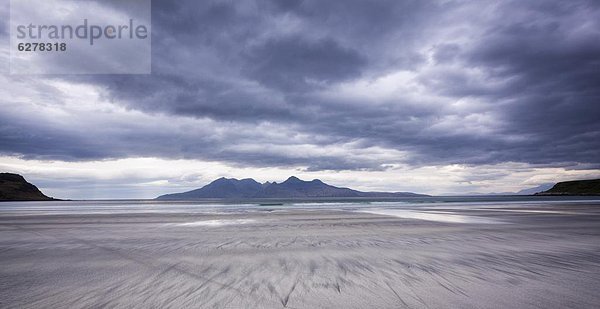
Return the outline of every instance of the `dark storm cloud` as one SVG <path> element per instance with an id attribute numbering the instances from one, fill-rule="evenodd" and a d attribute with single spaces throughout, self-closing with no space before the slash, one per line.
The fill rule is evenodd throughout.
<path id="1" fill-rule="evenodd" d="M 488 29 L 480 43 L 467 57 L 468 63 L 496 73 L 495 77 L 510 80 L 505 87 L 489 95 L 498 101 L 508 102 L 498 112 L 508 124 L 503 129 L 503 134 L 529 136 L 525 142 L 508 144 L 515 150 L 510 152 L 514 160 L 537 163 L 568 161 L 571 157 L 583 162 L 598 162 L 600 145 L 600 35 L 598 28 L 599 7 L 597 2 L 572 1 L 568 2 L 522 4 L 522 10 L 528 13 L 528 18 L 511 20 L 510 12 L 506 11 L 498 17 L 496 29 Z M 501 24 L 502 20 L 509 22 Z"/>
<path id="2" fill-rule="evenodd" d="M 197 136 L 193 131 L 141 130 L 132 125 L 115 132 L 79 134 L 76 128 L 57 128 L 49 124 L 42 135 L 38 126 L 6 119 L 0 138 L 4 153 L 77 159 L 149 156 L 222 160 L 241 165 L 272 166 L 305 165 L 314 170 L 381 169 L 388 163 L 437 164 L 480 164 L 519 162 L 549 166 L 596 166 L 600 161 L 600 26 L 600 9 L 597 1 L 358 1 L 153 1 L 153 75 L 122 76 L 52 77 L 75 83 L 96 85 L 106 90 L 107 99 L 118 105 L 148 114 L 214 120 L 215 127 L 247 129 L 266 123 L 308 136 L 301 140 L 280 136 L 274 137 L 258 129 L 248 134 L 204 132 L 210 136 Z M 260 149 L 272 145 L 332 147 L 360 141 L 354 152 L 367 146 L 411 153 L 408 157 L 401 158 L 308 154 L 299 157 L 293 150 L 269 152 Z M 381 95 L 374 89 L 370 95 L 343 95 L 340 89 L 352 89 L 362 82 L 367 85 L 395 72 L 410 76 L 410 82 L 402 79 L 390 83 L 400 89 L 392 95 Z M 240 150 L 230 146 L 254 142 L 258 149 Z M 32 134 L 17 134 L 24 128 Z M 70 143 L 61 142 L 62 137 L 69 137 Z"/>
<path id="3" fill-rule="evenodd" d="M 267 86 L 286 91 L 292 91 L 299 88 L 300 90 L 321 85 L 325 86 L 331 83 L 351 79 L 359 76 L 361 71 L 366 64 L 366 60 L 356 51 L 344 48 L 332 39 L 324 39 L 313 42 L 307 41 L 301 37 L 293 36 L 273 39 L 248 51 L 246 57 L 248 75 Z"/>
<path id="4" fill-rule="evenodd" d="M 3 154 L 20 156 L 26 159 L 57 159 L 70 161 L 74 160 L 101 159 L 110 156 L 114 153 L 114 149 L 108 149 L 104 151 L 100 148 L 89 144 L 87 139 L 77 134 L 80 132 L 70 132 L 67 130 L 54 130 L 40 127 L 33 125 L 29 122 L 25 122 L 17 121 L 0 117 L 2 124 L 0 124 L 0 146 L 2 144 Z M 22 130 L 27 127 L 27 131 Z"/>
<path id="5" fill-rule="evenodd" d="M 280 99 L 280 95 L 252 85 L 231 83 L 233 82 L 215 80 L 204 77 L 189 77 L 173 74 L 163 74 L 157 73 L 151 79 L 144 76 L 114 76 L 94 77 L 92 82 L 101 84 L 109 89 L 111 98 L 117 102 L 122 101 L 131 108 L 142 109 L 146 112 L 165 112 L 176 115 L 200 117 L 208 117 L 220 120 L 253 121 L 261 121 L 267 119 L 291 119 L 294 109 L 286 102 Z"/>

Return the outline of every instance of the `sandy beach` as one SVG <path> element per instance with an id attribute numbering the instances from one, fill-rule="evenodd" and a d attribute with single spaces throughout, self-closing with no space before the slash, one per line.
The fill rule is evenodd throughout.
<path id="1" fill-rule="evenodd" d="M 592 202 L 524 206 L 417 209 L 388 210 L 384 209 L 351 210 L 335 209 L 271 209 L 236 212 L 205 212 L 34 214 L 0 213 L 0 308 L 383 308 L 595 308 L 600 301 L 600 205 Z"/>

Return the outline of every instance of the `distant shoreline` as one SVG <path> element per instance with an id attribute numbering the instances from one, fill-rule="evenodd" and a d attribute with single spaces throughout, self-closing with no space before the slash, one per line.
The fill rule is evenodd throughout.
<path id="1" fill-rule="evenodd" d="M 2 200 L 0 203 L 8 203 L 13 202 L 26 203 L 30 202 L 37 203 L 74 202 L 91 203 L 97 203 L 124 202 L 144 204 L 209 204 L 213 203 L 226 204 L 291 204 L 314 203 L 351 203 L 362 202 L 366 203 L 375 202 L 391 203 L 396 202 L 429 204 L 434 203 L 458 203 L 481 202 L 497 202 L 546 201 L 552 200 L 557 201 L 567 201 L 571 200 L 592 201 L 600 199 L 600 195 L 470 195 L 454 196 L 447 195 L 443 196 L 405 197 L 383 197 L 373 198 L 369 197 L 309 198 L 207 198 L 191 199 L 169 200 L 161 200 L 149 198 L 145 199 L 69 199 L 37 200 Z"/>

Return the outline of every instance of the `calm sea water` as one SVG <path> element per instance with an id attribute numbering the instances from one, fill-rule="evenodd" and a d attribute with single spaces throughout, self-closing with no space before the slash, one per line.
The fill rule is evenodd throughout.
<path id="1" fill-rule="evenodd" d="M 574 204 L 589 203 L 600 204 L 600 196 L 591 197 L 509 196 L 448 196 L 444 197 L 422 197 L 387 199 L 327 199 L 285 200 L 274 199 L 252 200 L 226 200 L 210 199 L 191 201 L 122 200 L 61 201 L 43 202 L 0 202 L 0 215 L 41 215 L 137 213 L 232 213 L 283 210 L 288 209 L 305 209 L 310 210 L 319 209 L 342 210 L 397 209 L 411 210 L 436 209 L 467 209 L 483 207 L 490 208 L 549 206 L 557 204 Z"/>

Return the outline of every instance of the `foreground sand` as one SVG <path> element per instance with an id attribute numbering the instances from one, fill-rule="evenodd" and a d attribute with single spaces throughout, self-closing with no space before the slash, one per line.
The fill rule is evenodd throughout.
<path id="1" fill-rule="evenodd" d="M 325 210 L 262 211 L 226 214 L 161 213 L 157 214 L 105 214 L 0 216 L 0 308 L 88 308 L 92 307 L 123 308 L 209 307 L 214 308 L 598 308 L 600 296 L 600 205 L 579 205 L 530 206 L 527 210 L 451 210 L 455 213 L 490 220 L 468 223 L 429 221 L 347 211 Z"/>

